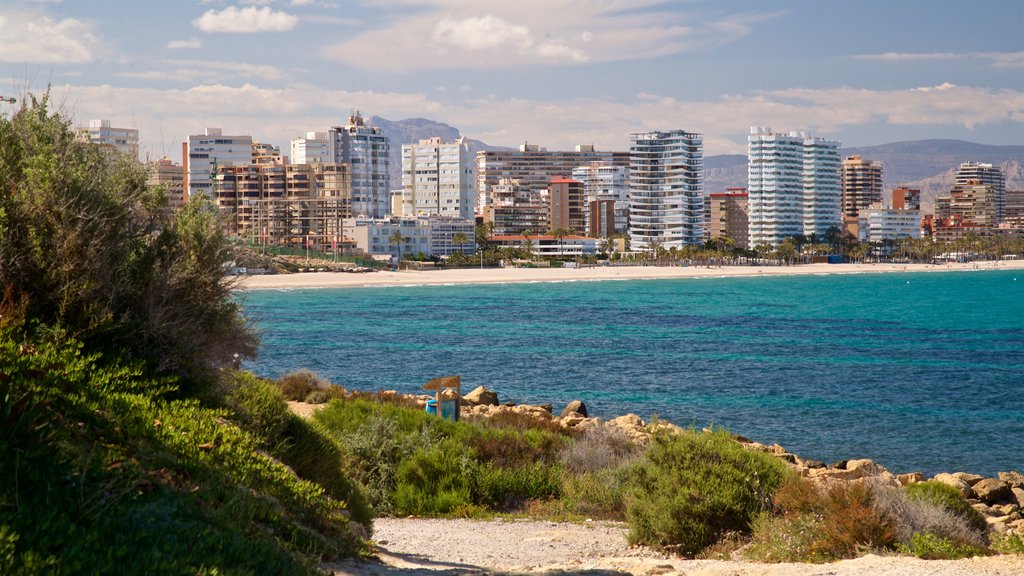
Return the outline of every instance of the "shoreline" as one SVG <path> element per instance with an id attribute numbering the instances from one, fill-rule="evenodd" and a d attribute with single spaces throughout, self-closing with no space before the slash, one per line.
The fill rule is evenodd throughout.
<path id="1" fill-rule="evenodd" d="M 238 277 L 236 290 L 256 290 L 402 286 L 494 284 L 584 281 L 597 281 L 700 278 L 791 276 L 973 271 L 1024 270 L 1024 260 L 1000 260 L 967 263 L 929 264 L 805 264 L 789 266 L 730 266 L 714 267 L 650 266 L 598 266 L 580 269 L 566 268 L 466 268 L 443 270 L 353 273 L 323 272 L 246 276 Z"/>

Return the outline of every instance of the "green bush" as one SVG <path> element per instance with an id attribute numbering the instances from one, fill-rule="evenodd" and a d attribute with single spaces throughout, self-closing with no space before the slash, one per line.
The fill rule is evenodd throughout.
<path id="1" fill-rule="evenodd" d="M 530 500 L 538 500 L 554 498 L 559 495 L 561 484 L 561 469 L 556 466 L 550 466 L 540 463 L 532 463 L 513 468 L 506 468 L 487 466 L 481 466 L 476 469 L 472 489 L 474 503 L 486 506 L 493 510 L 506 511 L 517 509 Z"/>
<path id="2" fill-rule="evenodd" d="M 745 558 L 762 562 L 803 562 L 822 563 L 832 561 L 833 557 L 825 553 L 818 540 L 822 529 L 822 519 L 810 513 L 796 513 L 783 516 L 773 516 L 765 511 L 755 519 L 752 525 L 753 538 L 750 544 L 744 548 L 742 553 Z"/>
<path id="3" fill-rule="evenodd" d="M 1008 534 L 997 534 L 992 536 L 991 549 L 1002 554 L 1013 554 L 1024 555 L 1024 534 Z"/>
<path id="4" fill-rule="evenodd" d="M 565 474 L 561 491 L 562 508 L 565 512 L 592 518 L 614 520 L 625 520 L 626 487 L 629 481 L 630 463 L 626 462 L 617 467 L 576 474 Z"/>
<path id="5" fill-rule="evenodd" d="M 628 437 L 615 427 L 601 426 L 590 430 L 566 445 L 559 454 L 560 460 L 567 470 L 574 474 L 579 474 L 617 467 L 636 456 L 639 451 L 638 446 Z"/>
<path id="6" fill-rule="evenodd" d="M 338 397 L 327 390 L 314 390 L 307 395 L 304 399 L 304 402 L 310 404 L 323 404 L 328 402 L 333 398 Z"/>
<path id="7" fill-rule="evenodd" d="M 981 533 L 987 531 L 987 524 L 983 516 L 976 510 L 972 508 L 970 504 L 956 488 L 940 482 L 932 480 L 907 485 L 904 490 L 909 498 L 936 504 L 963 518 L 976 530 Z"/>
<path id="8" fill-rule="evenodd" d="M 279 389 L 268 381 L 257 377 L 247 372 L 235 372 L 230 373 L 227 393 L 225 399 L 226 404 L 234 411 L 243 427 L 267 442 L 277 442 L 288 423 L 290 413 L 283 395 Z"/>
<path id="9" fill-rule="evenodd" d="M 902 553 L 930 560 L 952 560 L 986 555 L 984 550 L 979 547 L 957 542 L 939 535 L 928 532 L 915 533 L 908 544 L 897 544 L 897 550 Z"/>
<path id="10" fill-rule="evenodd" d="M 769 505 L 772 493 L 790 473 L 784 464 L 772 456 L 744 448 L 723 431 L 704 433 L 687 431 L 678 434 L 662 433 L 655 435 L 642 460 L 631 466 L 631 478 L 627 489 L 626 512 L 630 528 L 628 539 L 632 544 L 643 544 L 673 549 L 684 555 L 694 555 L 728 532 L 749 532 L 751 523 L 758 513 Z"/>
<path id="11" fill-rule="evenodd" d="M 45 325 L 63 325 L 79 335 L 87 348 L 116 354 L 125 349 L 154 368 L 189 377 L 179 383 L 185 393 L 202 389 L 212 376 L 212 368 L 228 365 L 239 356 L 253 356 L 258 342 L 240 312 L 222 268 L 231 253 L 218 225 L 216 208 L 207 201 L 196 200 L 171 217 L 162 190 L 146 188 L 146 170 L 134 158 L 115 156 L 79 138 L 67 117 L 50 111 L 49 95 L 39 99 L 30 95 L 28 102 L 11 117 L 0 116 L 0 274 L 0 284 L 16 301 L 25 297 L 28 317 Z"/>
<path id="12" fill-rule="evenodd" d="M 284 375 L 277 380 L 278 385 L 287 400 L 296 401 L 304 401 L 312 392 L 320 390 L 324 390 L 330 385 L 309 370 L 301 370 Z"/>
<path id="13" fill-rule="evenodd" d="M 450 513 L 455 509 L 472 503 L 472 481 L 479 471 L 470 451 L 461 443 L 449 439 L 432 446 L 421 448 L 400 464 L 397 471 L 397 484 L 395 492 L 395 507 L 399 514 L 423 516 L 432 516 Z"/>

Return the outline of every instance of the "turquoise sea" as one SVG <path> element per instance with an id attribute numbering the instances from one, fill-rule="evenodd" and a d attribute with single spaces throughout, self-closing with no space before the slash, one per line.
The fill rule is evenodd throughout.
<path id="1" fill-rule="evenodd" d="M 554 404 L 557 412 L 571 399 L 584 399 L 592 416 L 611 417 L 630 412 L 699 427 L 712 423 L 764 443 L 777 442 L 799 455 L 828 462 L 848 458 L 872 458 L 895 472 L 969 471 L 989 475 L 1001 470 L 1024 470 L 1024 271 L 976 271 L 964 272 L 685 279 L 444 286 L 251 291 L 238 294 L 263 337 L 259 358 L 246 367 L 271 377 L 306 367 L 349 389 L 415 391 L 431 377 L 460 373 L 465 392 L 481 384 L 497 391 L 502 401 Z"/>

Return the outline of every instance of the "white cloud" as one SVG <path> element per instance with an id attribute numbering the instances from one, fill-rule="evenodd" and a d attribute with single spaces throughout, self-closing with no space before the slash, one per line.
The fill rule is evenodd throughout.
<path id="1" fill-rule="evenodd" d="M 204 45 L 201 40 L 197 38 L 192 38 L 185 40 L 176 40 L 168 42 L 166 46 L 169 49 L 196 49 L 200 48 Z"/>
<path id="2" fill-rule="evenodd" d="M 706 51 L 733 41 L 750 33 L 753 23 L 773 16 L 746 14 L 688 22 L 688 14 L 668 9 L 660 0 L 565 0 L 558 2 L 543 0 L 518 0 L 514 2 L 473 2 L 465 0 L 389 0 L 383 3 L 398 15 L 382 27 L 371 29 L 322 50 L 326 57 L 361 67 L 394 71 L 434 68 L 489 68 L 531 65 L 558 65 L 643 59 L 690 51 Z"/>
<path id="3" fill-rule="evenodd" d="M 120 77 L 150 80 L 164 80 L 184 82 L 223 81 L 232 79 L 278 81 L 289 79 L 289 75 L 277 68 L 269 65 L 260 65 L 238 62 L 173 59 L 161 62 L 162 68 L 157 70 L 125 72 L 117 73 Z"/>
<path id="4" fill-rule="evenodd" d="M 99 38 L 93 33 L 92 26 L 74 18 L 69 18 L 58 20 L 37 12 L 6 10 L 4 14 L 0 14 L 0 61 L 24 63 L 49 64 L 67 64 L 92 62 L 102 50 L 102 44 Z"/>
<path id="5" fill-rule="evenodd" d="M 269 7 L 257 8 L 252 6 L 240 9 L 234 6 L 230 6 L 220 11 L 210 10 L 193 21 L 193 25 L 199 30 L 210 33 L 244 33 L 267 32 L 282 32 L 290 30 L 298 23 L 298 17 L 282 11 L 275 11 Z"/>
<path id="6" fill-rule="evenodd" d="M 865 54 L 853 56 L 853 59 L 867 61 L 898 62 L 945 61 L 979 60 L 987 61 L 992 68 L 1009 69 L 1024 68 L 1024 52 L 970 52 L 960 53 L 948 52 L 918 53 L 886 52 L 877 54 Z"/>
<path id="7" fill-rule="evenodd" d="M 846 128 L 880 124 L 890 126 L 885 133 L 894 140 L 911 138 L 915 126 L 942 126 L 961 136 L 985 126 L 1024 125 L 1024 91 L 1000 90 L 944 84 L 893 90 L 870 90 L 847 87 L 823 89 L 802 88 L 732 95 L 710 100 L 686 100 L 660 94 L 641 93 L 620 101 L 595 98 L 574 98 L 557 100 L 502 98 L 486 95 L 465 100 L 448 92 L 408 93 L 335 90 L 289 82 L 282 88 L 269 88 L 252 83 L 234 86 L 212 81 L 183 89 L 133 88 L 81 85 L 58 86 L 54 91 L 63 92 L 82 117 L 131 118 L 139 124 L 144 145 L 154 152 L 162 131 L 172 144 L 208 126 L 221 126 L 228 133 L 249 133 L 263 141 L 283 146 L 305 131 L 320 130 L 342 122 L 351 109 L 392 119 L 427 117 L 458 127 L 463 134 L 497 145 L 513 145 L 526 141 L 555 149 L 571 149 L 575 144 L 591 143 L 604 150 L 625 150 L 631 131 L 684 129 L 705 134 L 705 154 L 744 153 L 747 129 L 752 125 L 766 125 L 778 130 L 805 130 L 813 134 L 842 140 Z M 198 69 L 197 61 L 178 61 Z M 236 63 L 224 63 L 226 69 L 240 66 Z M 218 63 L 204 63 L 212 71 Z"/>

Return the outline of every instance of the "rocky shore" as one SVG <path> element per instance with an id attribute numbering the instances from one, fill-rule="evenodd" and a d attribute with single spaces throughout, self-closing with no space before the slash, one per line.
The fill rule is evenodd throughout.
<path id="1" fill-rule="evenodd" d="M 883 466 L 869 459 L 849 459 L 827 464 L 819 461 L 802 458 L 777 444 L 766 445 L 740 436 L 734 436 L 736 441 L 751 449 L 772 454 L 785 461 L 801 476 L 819 483 L 846 481 L 865 481 L 895 487 L 932 480 L 955 487 L 985 519 L 991 531 L 998 534 L 1011 533 L 1024 535 L 1024 475 L 1019 471 L 998 472 L 997 477 L 987 477 L 962 471 L 937 474 L 930 478 L 920 473 L 893 474 Z M 501 402 L 496 392 L 481 386 L 462 397 L 460 415 L 464 420 L 487 419 L 509 414 L 536 420 L 541 425 L 553 425 L 581 433 L 603 427 L 615 429 L 638 444 L 645 445 L 653 434 L 660 430 L 682 430 L 678 425 L 662 421 L 650 423 L 633 413 L 606 420 L 589 416 L 585 403 L 579 400 L 572 401 L 561 411 L 556 414 L 552 405 L 527 405 Z M 423 406 L 431 396 L 413 395 L 399 395 L 395 390 L 381 393 Z"/>

